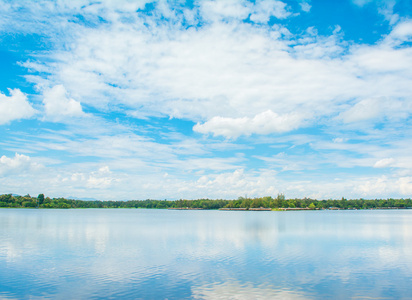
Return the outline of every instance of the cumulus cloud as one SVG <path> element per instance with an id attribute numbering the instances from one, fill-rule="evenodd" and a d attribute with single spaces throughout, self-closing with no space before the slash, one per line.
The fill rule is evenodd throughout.
<path id="1" fill-rule="evenodd" d="M 84 188 L 85 187 L 95 189 L 105 189 L 110 187 L 112 183 L 117 180 L 112 177 L 112 173 L 110 170 L 109 166 L 103 166 L 96 171 L 92 171 L 87 173 L 79 172 L 72 173 L 71 176 L 63 178 L 62 181 L 65 182 L 69 180 L 72 183 L 76 184 L 76 186 Z"/>
<path id="2" fill-rule="evenodd" d="M 281 133 L 290 131 L 296 129 L 303 123 L 304 119 L 300 114 L 290 114 L 280 115 L 269 110 L 262 113 L 258 114 L 252 118 L 247 117 L 239 118 L 234 118 L 214 117 L 210 120 L 202 124 L 198 123 L 193 128 L 194 131 L 206 134 L 211 133 L 215 136 L 223 136 L 229 138 L 236 138 L 241 135 L 262 134 Z"/>
<path id="3" fill-rule="evenodd" d="M 41 165 L 37 163 L 32 161 L 30 157 L 25 155 L 16 153 L 14 157 L 8 157 L 4 155 L 0 158 L 0 176 L 9 176 L 15 174 L 23 174 L 29 171 L 34 171 L 40 169 Z"/>
<path id="4" fill-rule="evenodd" d="M 144 118 L 164 116 L 183 118 L 197 122 L 204 122 L 218 116 L 226 118 L 240 118 L 258 114 L 269 109 L 281 115 L 295 112 L 329 118 L 338 115 L 348 104 L 385 96 L 390 101 L 407 101 L 411 93 L 410 77 L 412 68 L 411 49 L 407 47 L 399 48 L 390 41 L 408 38 L 410 21 L 404 20 L 396 25 L 387 38 L 373 46 L 347 44 L 342 41 L 343 33 L 336 31 L 328 37 L 322 37 L 314 31 L 300 36 L 291 35 L 285 27 L 279 24 L 272 26 L 239 22 L 249 16 L 257 22 L 267 21 L 270 16 L 278 18 L 292 17 L 293 13 L 287 5 L 280 1 L 204 1 L 190 10 L 186 9 L 179 15 L 171 4 L 156 4 L 152 14 L 131 13 L 136 7 L 127 1 L 119 3 L 105 2 L 87 5 L 82 1 L 76 4 L 48 6 L 42 4 L 39 9 L 47 13 L 47 7 L 53 7 L 52 11 L 81 12 L 88 21 L 98 16 L 111 22 L 86 26 L 79 22 L 65 23 L 64 31 L 68 36 L 52 36 L 58 50 L 47 53 L 47 58 L 53 62 L 34 59 L 23 64 L 32 70 L 52 74 L 46 78 L 37 75 L 28 77 L 28 81 L 55 86 L 62 84 L 68 93 L 58 96 L 66 100 L 55 105 L 50 104 L 50 111 L 57 111 L 54 106 L 66 106 L 68 114 L 81 114 L 80 103 L 101 109 L 109 105 L 127 111 L 129 115 Z M 186 28 L 189 13 L 193 27 Z M 135 5 L 144 9 L 145 0 Z M 205 20 L 207 25 L 197 27 Z M 55 28 L 59 28 L 60 23 L 56 21 Z M 358 0 L 359 5 L 366 2 Z"/>
<path id="5" fill-rule="evenodd" d="M 73 99 L 67 97 L 67 92 L 63 85 L 57 85 L 43 92 L 44 97 L 43 101 L 45 109 L 46 115 L 54 120 L 60 120 L 65 117 L 79 117 L 86 116 L 82 109 L 80 102 L 76 101 Z"/>
<path id="6" fill-rule="evenodd" d="M 139 111 L 140 115 L 150 116 L 169 115 L 173 117 L 195 120 L 206 120 L 223 113 L 231 112 L 234 118 L 250 113 L 259 114 L 263 107 L 274 111 L 289 113 L 306 101 L 305 108 L 313 110 L 321 103 L 335 97 L 338 93 L 333 90 L 340 85 L 345 85 L 347 91 L 356 84 L 357 79 L 349 76 L 339 61 L 325 63 L 320 60 L 293 57 L 302 52 L 309 53 L 308 46 L 304 49 L 294 48 L 292 56 L 288 41 L 281 40 L 281 36 L 287 31 L 282 25 L 268 31 L 261 27 L 245 23 L 228 22 L 224 23 L 217 21 L 196 30 L 183 30 L 177 25 L 165 25 L 161 23 L 150 29 L 136 21 L 132 27 L 117 21 L 115 26 L 103 28 L 76 28 L 78 32 L 67 51 L 55 52 L 49 58 L 56 60 L 55 64 L 44 64 L 40 61 L 24 64 L 35 69 L 45 69 L 53 75 L 49 77 L 50 84 L 62 83 L 72 96 L 83 103 L 100 108 L 105 106 L 110 101 L 111 105 L 123 105 L 127 109 Z M 340 49 L 330 44 L 333 40 L 317 47 L 315 52 L 318 57 L 329 55 L 331 49 Z M 250 8 L 249 13 L 265 4 L 258 2 L 255 8 Z M 28 79 L 37 82 L 44 79 L 33 76 Z M 325 89 L 319 89 L 320 86 L 329 86 Z M 212 5 L 230 5 L 216 3 Z M 307 105 L 312 100 L 314 105 Z M 279 2 L 263 2 L 273 4 Z"/>
<path id="7" fill-rule="evenodd" d="M 362 180 L 361 179 L 357 186 L 355 184 L 354 188 L 355 192 L 361 192 L 365 196 L 370 198 L 374 198 L 381 197 L 381 198 L 388 197 L 394 197 L 391 195 L 409 196 L 412 192 L 412 177 L 403 176 L 398 178 L 397 177 L 381 176 L 378 177 Z"/>
<path id="8" fill-rule="evenodd" d="M 27 96 L 18 89 L 10 90 L 9 88 L 10 96 L 6 96 L 0 92 L 0 125 L 9 123 L 14 120 L 29 118 L 33 116 L 36 112 L 36 111 L 27 100 Z"/>
<path id="9" fill-rule="evenodd" d="M 87 181 L 87 186 L 91 188 L 105 188 L 109 187 L 114 180 L 111 176 L 111 172 L 108 166 L 104 166 L 100 168 L 99 169 L 99 170 L 91 173 Z"/>
<path id="10" fill-rule="evenodd" d="M 397 182 L 399 186 L 400 190 L 400 192 L 404 195 L 409 195 L 409 197 L 412 193 L 412 177 L 403 177 L 399 178 L 398 182 Z"/>
<path id="11" fill-rule="evenodd" d="M 159 14 L 164 10 L 157 9 L 149 16 L 142 14 L 130 15 L 127 22 L 120 18 L 111 19 L 111 25 L 86 27 L 70 23 L 65 30 L 74 32 L 61 50 L 51 52 L 47 57 L 55 63 L 45 63 L 39 59 L 22 64 L 28 67 L 51 74 L 47 79 L 35 75 L 27 79 L 37 84 L 46 80 L 49 86 L 61 84 L 74 99 L 68 112 L 81 114 L 80 103 L 103 110 L 109 105 L 127 111 L 129 115 L 144 118 L 167 116 L 201 122 L 210 121 L 213 117 L 232 118 L 250 117 L 268 109 L 282 116 L 295 113 L 317 116 L 313 120 L 335 116 L 350 104 L 369 99 L 384 97 L 391 101 L 407 101 L 411 93 L 410 79 L 412 67 L 411 48 L 400 49 L 388 43 L 393 37 L 374 46 L 362 45 L 351 46 L 342 41 L 342 33 L 336 31 L 328 37 L 319 36 L 316 31 L 299 36 L 291 35 L 284 26 L 277 24 L 271 27 L 237 21 L 248 17 L 263 21 L 269 16 L 287 17 L 290 13 L 284 3 L 279 1 L 258 1 L 254 4 L 247 2 L 207 1 L 192 9 L 194 26 L 211 15 L 224 15 L 209 21 L 207 25 L 186 29 L 179 16 L 171 15 L 172 21 L 166 22 Z M 409 31 L 405 20 L 395 27 L 393 35 L 405 37 Z M 68 106 L 69 97 L 60 95 Z M 97 13 L 88 7 L 88 14 Z"/>

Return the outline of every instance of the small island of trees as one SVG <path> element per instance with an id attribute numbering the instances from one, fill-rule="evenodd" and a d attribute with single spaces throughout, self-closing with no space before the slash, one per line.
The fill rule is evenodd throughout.
<path id="1" fill-rule="evenodd" d="M 29 195 L 23 196 L 8 194 L 4 194 L 0 196 L 0 207 L 5 208 L 37 208 L 46 209 L 53 208 L 57 209 L 80 208 L 135 208 L 158 209 L 207 209 L 211 210 L 224 209 L 234 209 L 251 210 L 261 208 L 276 210 L 289 209 L 310 209 L 314 210 L 321 209 L 399 209 L 412 208 L 412 201 L 410 198 L 406 199 L 350 199 L 342 198 L 338 200 L 334 199 L 323 200 L 319 200 L 307 198 L 299 199 L 286 199 L 284 195 L 280 194 L 275 197 L 270 196 L 253 198 L 243 197 L 233 200 L 216 199 L 178 200 L 154 200 L 150 199 L 144 200 L 114 201 L 89 201 L 60 198 L 49 198 L 40 193 L 36 198 Z"/>

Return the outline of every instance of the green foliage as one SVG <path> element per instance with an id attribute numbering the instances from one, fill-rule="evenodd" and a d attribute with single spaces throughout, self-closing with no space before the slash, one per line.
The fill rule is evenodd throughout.
<path id="1" fill-rule="evenodd" d="M 10 194 L 0 195 L 0 207 L 17 208 L 36 208 L 47 209 L 56 208 L 60 209 L 75 208 L 136 208 L 159 209 L 177 208 L 180 209 L 210 209 L 233 208 L 270 208 L 274 209 L 281 208 L 298 208 L 321 209 L 328 209 L 332 207 L 343 209 L 366 209 L 389 208 L 412 208 L 412 199 L 376 199 L 372 200 L 358 199 L 347 199 L 343 198 L 339 200 L 317 200 L 308 198 L 298 199 L 286 199 L 283 194 L 278 194 L 276 198 L 269 197 L 271 196 L 253 198 L 241 197 L 235 200 L 230 200 L 216 199 L 218 200 L 204 199 L 190 200 L 182 199 L 174 201 L 160 200 L 153 200 L 149 199 L 143 200 L 117 201 L 86 201 L 61 198 L 53 198 L 45 197 L 44 194 L 39 194 L 37 198 L 31 197 L 30 195 L 22 196 L 14 196 Z"/>
<path id="2" fill-rule="evenodd" d="M 24 207 L 32 207 L 32 208 L 37 206 L 37 203 L 33 201 L 25 201 L 23 202 L 22 202 L 21 206 Z"/>
<path id="3" fill-rule="evenodd" d="M 280 201 L 284 201 L 285 199 L 285 195 L 282 193 L 281 193 L 277 195 L 277 199 Z"/>
<path id="4" fill-rule="evenodd" d="M 38 204 L 41 205 L 44 203 L 44 194 L 39 194 L 37 198 Z"/>

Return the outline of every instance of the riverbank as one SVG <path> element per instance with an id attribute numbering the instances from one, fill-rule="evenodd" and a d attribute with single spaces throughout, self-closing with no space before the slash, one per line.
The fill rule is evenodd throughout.
<path id="1" fill-rule="evenodd" d="M 254 198 L 246 198 L 240 197 L 235 200 L 218 199 L 176 200 L 154 200 L 150 199 L 142 200 L 116 201 L 115 200 L 103 201 L 95 200 L 89 201 L 60 198 L 49 198 L 41 194 L 36 197 L 31 197 L 30 195 L 22 196 L 8 194 L 0 195 L 0 207 L 11 208 L 39 208 L 43 209 L 56 208 L 60 209 L 77 208 L 139 208 L 162 209 L 185 210 L 218 210 L 218 209 L 230 211 L 269 211 L 273 210 L 284 211 L 317 210 L 327 209 L 332 210 L 373 209 L 407 209 L 412 208 L 412 201 L 410 198 L 406 199 L 358 199 L 320 200 L 307 198 L 299 199 L 287 199 L 281 194 L 274 198 L 269 196 Z"/>

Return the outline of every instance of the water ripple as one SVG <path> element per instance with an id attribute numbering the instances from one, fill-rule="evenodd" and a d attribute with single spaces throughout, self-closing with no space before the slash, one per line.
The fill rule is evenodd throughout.
<path id="1" fill-rule="evenodd" d="M 23 210 L 0 210 L 0 255 L 0 299 L 184 299 L 311 299 L 326 298 L 331 299 L 370 298 L 408 299 L 412 293 L 410 285 L 412 281 L 412 212 L 373 213 L 349 212 L 250 213 L 246 212 L 230 213 L 207 211 L 186 212 L 117 210 L 69 211 L 42 211 L 38 217 Z"/>

